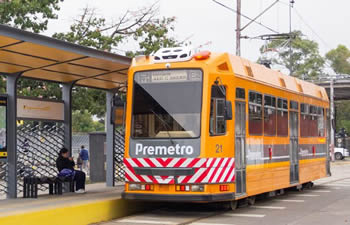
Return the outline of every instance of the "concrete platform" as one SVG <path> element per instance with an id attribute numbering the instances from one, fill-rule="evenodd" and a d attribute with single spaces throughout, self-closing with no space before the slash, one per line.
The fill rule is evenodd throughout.
<path id="1" fill-rule="evenodd" d="M 67 193 L 60 196 L 44 195 L 40 196 L 36 199 L 25 199 L 21 198 L 8 200 L 0 200 L 0 224 L 3 225 L 84 225 L 113 219 L 129 215 L 136 212 L 145 210 L 143 202 L 131 202 L 121 199 L 121 193 L 124 187 L 123 186 L 113 187 L 105 187 L 105 183 L 101 184 L 92 184 L 86 186 L 87 193 L 83 194 Z"/>

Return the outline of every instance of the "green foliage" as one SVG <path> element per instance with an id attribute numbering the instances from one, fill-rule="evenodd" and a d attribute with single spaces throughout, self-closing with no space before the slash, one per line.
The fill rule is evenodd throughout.
<path id="1" fill-rule="evenodd" d="M 103 118 L 106 112 L 106 95 L 105 91 L 100 90 L 96 89 L 81 87 L 76 87 L 73 89 L 72 96 L 73 100 L 72 104 L 73 110 L 86 110 L 93 115 L 95 115 L 100 118 Z"/>
<path id="2" fill-rule="evenodd" d="M 260 50 L 262 54 L 265 48 L 270 49 L 276 50 L 278 53 L 278 57 L 273 59 L 272 62 L 273 65 L 279 65 L 284 67 L 290 69 L 291 75 L 301 78 L 307 79 L 311 79 L 315 78 L 321 74 L 324 64 L 324 59 L 320 56 L 318 44 L 314 41 L 304 38 L 302 33 L 299 31 L 294 31 L 295 39 L 292 40 L 291 47 L 291 59 L 290 61 L 289 45 L 285 45 L 285 40 L 273 40 L 266 46 L 262 46 Z"/>
<path id="3" fill-rule="evenodd" d="M 134 40 L 138 42 L 140 50 L 136 52 L 128 52 L 128 56 L 133 56 L 142 54 L 147 55 L 152 54 L 150 53 L 155 52 L 161 48 L 171 47 L 175 47 L 179 45 L 178 41 L 174 37 L 169 36 L 169 32 L 174 31 L 176 26 L 174 24 L 177 18 L 173 17 L 168 18 L 164 17 L 160 19 L 155 19 L 151 21 L 147 24 L 137 29 L 133 36 Z"/>
<path id="4" fill-rule="evenodd" d="M 336 103 L 335 101 L 336 111 L 336 128 L 339 132 L 340 128 L 345 128 L 349 133 L 350 129 L 350 101 L 337 101 Z"/>
<path id="5" fill-rule="evenodd" d="M 82 110 L 84 111 L 75 110 L 77 111 L 73 111 L 72 116 L 72 128 L 73 132 L 85 132 L 83 133 L 98 131 L 104 131 L 104 124 L 100 122 L 96 121 L 93 121 L 92 116 L 87 110 Z"/>
<path id="6" fill-rule="evenodd" d="M 102 17 L 97 17 L 94 9 L 85 8 L 83 13 L 78 20 L 74 21 L 76 22 L 70 26 L 70 31 L 65 33 L 56 33 L 52 36 L 55 38 L 73 43 L 84 46 L 90 47 L 101 50 L 111 51 L 113 46 L 117 46 L 122 40 L 123 36 L 117 32 L 111 32 L 113 33 L 105 32 L 110 29 L 106 22 L 106 19 Z"/>
<path id="7" fill-rule="evenodd" d="M 329 60 L 334 71 L 338 74 L 350 74 L 350 64 L 348 61 L 350 58 L 350 51 L 346 46 L 342 45 L 337 45 L 339 46 L 335 49 L 329 51 L 326 55 L 327 60 Z"/>
<path id="8" fill-rule="evenodd" d="M 126 38 L 134 34 L 140 29 L 152 21 L 153 18 L 157 9 L 155 4 L 149 7 L 145 7 L 133 12 L 128 10 L 120 18 L 109 20 L 102 16 L 96 14 L 95 9 L 89 8 L 87 7 L 83 9 L 83 13 L 75 21 L 70 27 L 70 31 L 63 33 L 55 33 L 53 37 L 73 43 L 106 51 L 111 51 Z"/>
<path id="9" fill-rule="evenodd" d="M 59 101 L 62 97 L 62 94 L 60 85 L 58 83 L 54 83 L 50 82 L 40 81 L 24 78 L 20 78 L 19 82 L 18 83 L 18 95 L 21 96 L 26 96 L 37 97 L 53 99 L 59 99 Z"/>
<path id="10" fill-rule="evenodd" d="M 36 33 L 38 33 L 47 29 L 48 19 L 57 19 L 57 14 L 54 12 L 59 10 L 59 2 L 62 2 L 64 0 L 3 0 L 0 4 L 0 24 L 6 24 L 17 27 L 24 30 L 30 30 Z"/>
<path id="11" fill-rule="evenodd" d="M 346 46 L 342 45 L 338 45 L 336 49 L 333 49 L 329 51 L 326 55 L 326 59 L 329 61 L 331 66 L 335 73 L 340 74 L 350 74 L 350 63 L 347 61 L 350 57 L 350 51 Z M 338 132 L 341 128 L 345 128 L 349 133 L 350 131 L 350 101 L 337 101 L 339 102 L 335 102 L 336 108 L 336 122 Z"/>
<path id="12" fill-rule="evenodd" d="M 6 93 L 6 76 L 0 75 L 0 93 Z"/>
<path id="13" fill-rule="evenodd" d="M 5 121 L 6 117 L 6 106 L 0 106 L 0 129 L 6 128 L 6 119 Z"/>

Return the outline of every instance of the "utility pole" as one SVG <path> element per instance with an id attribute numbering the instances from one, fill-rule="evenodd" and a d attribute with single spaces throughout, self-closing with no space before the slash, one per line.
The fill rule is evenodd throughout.
<path id="1" fill-rule="evenodd" d="M 240 40 L 243 38 L 247 38 L 246 36 L 244 37 L 241 36 L 241 32 L 251 24 L 254 23 L 259 25 L 271 31 L 276 34 L 280 33 L 266 26 L 260 22 L 255 21 L 264 14 L 271 8 L 280 1 L 276 0 L 270 5 L 255 17 L 251 18 L 241 13 L 241 0 L 236 0 L 237 4 L 237 6 L 236 10 L 227 6 L 216 0 L 211 0 L 215 3 L 237 14 L 236 21 L 236 55 L 239 56 L 241 55 Z M 249 19 L 249 22 L 241 28 L 241 19 L 242 15 L 245 19 Z"/>
<path id="2" fill-rule="evenodd" d="M 294 0 L 290 0 L 289 9 L 289 75 L 292 75 L 292 12 L 291 12 L 294 2 L 295 4 Z"/>
<path id="3" fill-rule="evenodd" d="M 335 161 L 334 150 L 335 133 L 334 130 L 335 129 L 334 126 L 334 78 L 332 75 L 330 78 L 330 143 L 331 159 L 333 163 Z"/>
<path id="4" fill-rule="evenodd" d="M 241 55 L 240 45 L 241 35 L 241 0 L 237 0 L 237 9 L 236 26 L 236 55 L 239 56 Z"/>

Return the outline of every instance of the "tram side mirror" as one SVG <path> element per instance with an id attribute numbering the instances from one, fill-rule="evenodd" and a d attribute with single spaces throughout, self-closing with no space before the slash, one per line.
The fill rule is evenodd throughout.
<path id="1" fill-rule="evenodd" d="M 225 120 L 232 120 L 232 105 L 231 101 L 225 100 Z"/>
<path id="2" fill-rule="evenodd" d="M 115 96 L 113 100 L 112 112 L 111 119 L 111 123 L 113 123 L 117 126 L 124 126 L 125 114 L 125 105 L 126 107 L 125 101 L 120 98 L 119 96 Z"/>

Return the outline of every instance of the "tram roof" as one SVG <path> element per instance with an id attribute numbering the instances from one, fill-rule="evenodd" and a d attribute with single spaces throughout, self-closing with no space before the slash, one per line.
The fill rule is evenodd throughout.
<path id="1" fill-rule="evenodd" d="M 266 83 L 272 86 L 276 86 L 290 91 L 299 93 L 299 94 L 311 96 L 328 102 L 329 101 L 327 93 L 324 87 L 319 86 L 313 83 L 302 80 L 295 77 L 283 74 L 279 71 L 270 69 L 263 65 L 255 63 L 241 57 L 230 55 L 229 58 L 232 67 L 235 74 L 251 78 L 257 81 L 261 82 Z"/>
<path id="2" fill-rule="evenodd" d="M 22 76 L 35 79 L 65 83 L 76 82 L 77 85 L 108 90 L 118 88 L 124 85 L 127 79 L 127 72 L 131 62 L 131 58 L 115 54 L 81 46 L 41 35 L 14 28 L 4 25 L 0 25 L 0 73 L 8 75 L 19 73 L 23 73 Z"/>

